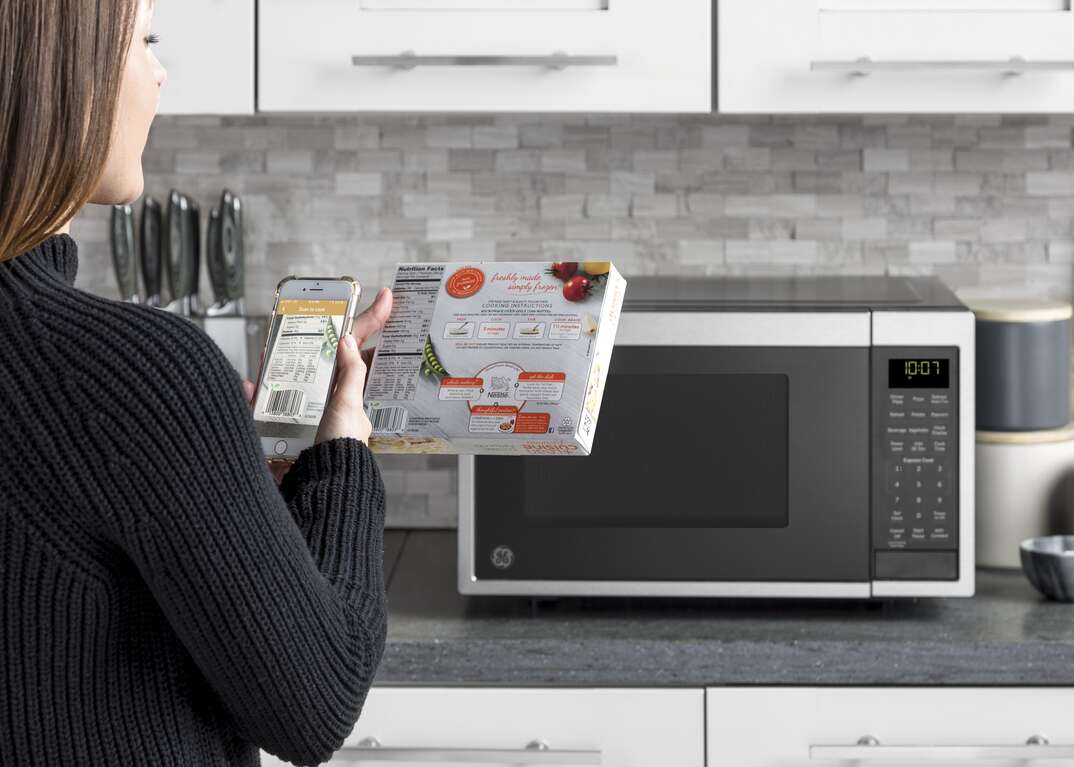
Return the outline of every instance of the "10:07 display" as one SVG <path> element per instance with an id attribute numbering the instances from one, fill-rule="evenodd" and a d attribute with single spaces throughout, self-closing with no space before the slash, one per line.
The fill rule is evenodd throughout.
<path id="1" fill-rule="evenodd" d="M 949 388 L 950 382 L 949 359 L 889 359 L 889 388 L 911 388 L 926 389 Z"/>

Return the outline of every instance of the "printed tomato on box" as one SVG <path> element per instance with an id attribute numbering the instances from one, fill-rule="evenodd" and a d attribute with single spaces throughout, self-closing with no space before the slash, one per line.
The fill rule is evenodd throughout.
<path id="1" fill-rule="evenodd" d="M 371 445 L 375 452 L 573 455 L 586 455 L 592 448 L 600 405 L 627 283 L 610 262 L 481 262 L 448 264 L 399 264 L 394 283 L 395 305 L 378 344 L 366 390 L 367 407 L 374 429 Z"/>

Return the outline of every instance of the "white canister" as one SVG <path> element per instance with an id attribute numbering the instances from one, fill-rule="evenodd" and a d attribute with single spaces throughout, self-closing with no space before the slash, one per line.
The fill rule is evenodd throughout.
<path id="1" fill-rule="evenodd" d="M 1019 545 L 1024 539 L 1054 534 L 1065 502 L 1063 490 L 1074 475 L 1074 425 L 1059 430 L 1026 432 L 978 432 L 976 442 L 976 554 L 979 567 L 1021 568 Z"/>

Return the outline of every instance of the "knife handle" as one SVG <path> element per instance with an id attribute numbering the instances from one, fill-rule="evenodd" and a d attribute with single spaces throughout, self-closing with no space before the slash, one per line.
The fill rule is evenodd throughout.
<path id="1" fill-rule="evenodd" d="M 206 260 L 210 281 L 214 296 L 214 300 L 219 304 L 228 301 L 226 273 L 224 267 L 220 240 L 221 220 L 221 215 L 219 207 L 213 207 L 209 213 L 208 228 L 206 240 Z"/>
<path id="2" fill-rule="evenodd" d="M 162 276 L 161 272 L 162 264 L 162 211 L 159 202 L 148 196 L 143 201 L 140 238 L 142 274 L 146 293 L 146 303 L 153 306 L 160 306 L 160 300 Z"/>
<path id="3" fill-rule="evenodd" d="M 125 301 L 133 301 L 137 299 L 137 266 L 135 261 L 133 213 L 130 205 L 116 205 L 112 207 L 111 224 L 111 243 L 113 260 L 121 299 Z"/>
<path id="4" fill-rule="evenodd" d="M 227 300 L 241 300 L 244 293 L 244 268 L 245 262 L 243 220 L 243 206 L 240 198 L 229 190 L 224 189 L 220 204 L 221 221 L 220 226 L 221 259 L 225 269 L 224 273 L 227 285 Z"/>
<path id="5" fill-rule="evenodd" d="M 167 214 L 165 244 L 164 250 L 166 258 L 169 287 L 172 301 L 178 301 L 188 294 L 184 283 L 185 271 L 183 267 L 184 239 L 184 224 L 186 220 L 187 200 L 181 193 L 174 189 L 170 192 Z"/>
<path id="6" fill-rule="evenodd" d="M 200 282 L 201 238 L 201 228 L 200 207 L 196 201 L 187 197 L 187 209 L 184 230 L 184 241 L 186 250 L 184 260 L 186 270 L 185 285 L 187 289 L 185 294 L 191 297 L 192 309 L 198 310 L 197 304 Z"/>

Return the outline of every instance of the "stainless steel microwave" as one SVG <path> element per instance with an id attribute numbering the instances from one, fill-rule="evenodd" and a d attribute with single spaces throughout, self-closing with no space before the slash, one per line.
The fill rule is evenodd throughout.
<path id="1" fill-rule="evenodd" d="M 974 318 L 952 293 L 935 279 L 882 277 L 766 279 L 683 279 L 654 277 L 631 280 L 601 409 L 591 457 L 459 457 L 459 588 L 462 593 L 531 596 L 672 596 L 861 598 L 884 597 L 971 596 L 974 590 Z"/>

